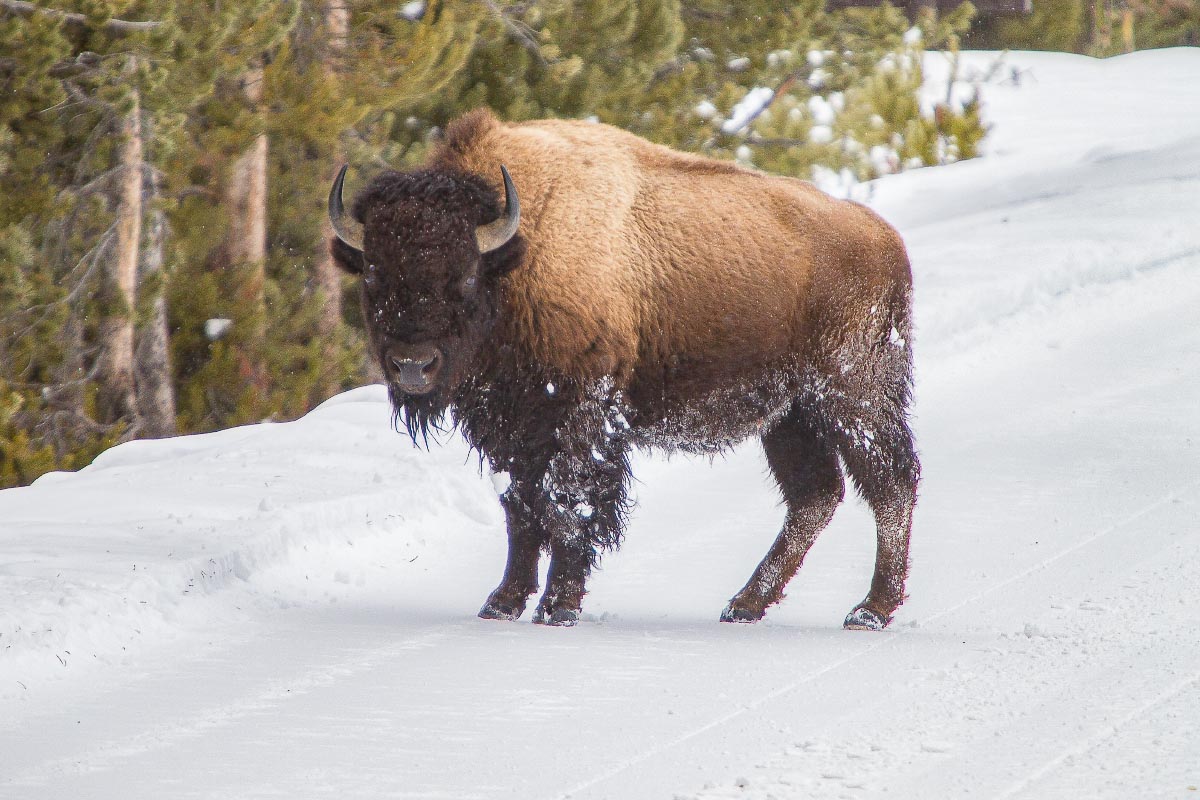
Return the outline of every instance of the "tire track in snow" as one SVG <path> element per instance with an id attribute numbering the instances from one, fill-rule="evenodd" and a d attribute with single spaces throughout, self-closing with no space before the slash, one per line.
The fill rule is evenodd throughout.
<path id="1" fill-rule="evenodd" d="M 793 691 L 902 638 L 903 634 L 897 631 L 885 631 L 877 641 L 854 653 L 837 660 L 786 685 L 773 690 L 738 708 L 667 742 L 619 763 L 566 791 L 550 795 L 556 800 L 564 800 L 604 782 L 708 732 L 726 725 Z M 1057 553 L 955 604 L 924 618 L 922 624 L 942 618 L 1028 577 L 1041 572 L 1065 558 L 1152 513 L 1162 507 L 1200 487 L 1200 479 L 1185 485 L 1146 505 L 1109 526 L 1064 548 Z M 1180 685 L 1175 693 L 1184 689 L 1187 685 Z M 1153 703 L 1146 706 L 1142 711 L 1153 707 Z M 1190 680 L 1194 682 L 1200 674 Z"/>
<path id="2" fill-rule="evenodd" d="M 599 775 L 573 787 L 564 793 L 557 793 L 552 796 L 558 800 L 563 800 L 592 787 L 709 731 L 720 727 L 774 700 L 887 644 L 897 638 L 898 634 L 894 632 L 881 633 L 879 640 L 852 654 L 835 661 L 791 683 L 776 689 L 710 722 L 696 728 L 666 743 L 645 751 L 637 757 L 620 762 Z"/>
<path id="3" fill-rule="evenodd" d="M 1130 723 L 1200 682 L 1200 670 L 1178 682 L 1096 733 L 1084 739 L 1082 743 L 1067 748 L 1025 777 L 1018 781 L 996 796 L 996 800 L 1005 800 L 1023 791 L 1064 763 L 1067 759 L 1084 755 L 1119 733 Z"/>
<path id="4" fill-rule="evenodd" d="M 114 743 L 98 744 L 89 747 L 84 754 L 46 761 L 22 775 L 4 780 L 0 786 L 31 786 L 63 774 L 84 774 L 105 769 L 114 763 L 146 753 L 173 747 L 180 742 L 238 722 L 246 718 L 383 665 L 404 652 L 425 649 L 460 632 L 472 624 L 472 619 L 447 628 L 443 623 L 400 641 L 364 650 L 347 648 L 348 656 L 329 663 L 309 664 L 293 678 L 267 677 L 265 688 L 228 702 L 211 705 L 183 722 L 160 724 Z"/>
<path id="5" fill-rule="evenodd" d="M 819 732 L 796 742 L 765 740 L 767 753 L 783 744 L 782 753 L 754 762 L 749 791 L 728 786 L 727 780 L 697 797 L 871 797 L 887 795 L 905 798 L 993 797 L 1087 734 L 1105 730 L 1123 715 L 1145 705 L 1196 668 L 1197 645 L 1167 631 L 1189 631 L 1189 611 L 1168 588 L 1196 580 L 1197 567 L 1175 568 L 1200 543 L 1194 531 L 1181 540 L 1176 530 L 1196 509 L 1191 506 L 1171 506 L 1125 530 L 1119 541 L 1086 558 L 1093 569 L 1073 570 L 1066 564 L 1029 578 L 969 634 L 956 654 L 934 646 L 913 651 L 917 658 L 896 664 L 909 678 L 890 686 L 878 709 L 861 706 L 818 720 Z M 1157 797 L 1195 781 L 1195 769 L 1177 765 L 1189 747 L 1176 741 L 1155 747 L 1143 721 L 1161 716 L 1154 712 L 1099 743 L 1104 747 L 1079 759 L 1065 758 L 1059 769 L 1018 797 Z M 869 662 L 875 667 L 901 652 L 895 649 Z M 1185 690 L 1183 698 L 1200 702 L 1200 693 Z M 1116 774 L 1087 770 L 1108 764 Z M 1104 607 L 1089 601 L 1099 589 Z M 1117 775 L 1125 776 L 1118 788 L 1110 784 Z"/>
<path id="6" fill-rule="evenodd" d="M 1190 494 L 1200 487 L 1200 480 L 1196 480 L 1146 505 L 1115 523 L 1086 538 L 1082 539 L 1040 562 L 1034 564 L 1011 577 L 1001 581 L 950 607 L 937 612 L 921 620 L 922 624 L 933 621 L 954 612 L 1031 575 L 1046 569 L 1053 564 L 1174 501 Z"/>
<path id="7" fill-rule="evenodd" d="M 1082 297 L 1091 302 L 1102 300 L 1115 288 L 1141 279 L 1157 276 L 1177 266 L 1200 261 L 1200 248 L 1188 247 L 1172 252 L 1163 253 L 1113 270 L 1096 269 L 1079 276 L 1077 271 L 1066 272 L 1052 271 L 1048 274 L 1032 276 L 1028 283 L 1007 286 L 1008 296 L 996 302 L 1006 307 L 995 309 L 988 315 L 973 316 L 970 324 L 963 325 L 955 321 L 937 320 L 932 322 L 933 332 L 926 332 L 919 317 L 919 329 L 928 352 L 940 360 L 962 356 L 975 350 L 988 347 L 1003 339 L 1003 333 L 1019 329 L 1033 320 L 1048 318 L 1065 305 Z M 973 308 L 975 303 L 962 303 Z"/>

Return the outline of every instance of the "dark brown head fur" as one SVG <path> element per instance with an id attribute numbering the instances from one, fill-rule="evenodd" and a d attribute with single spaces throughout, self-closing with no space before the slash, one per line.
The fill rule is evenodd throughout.
<path id="1" fill-rule="evenodd" d="M 456 392 L 475 367 L 498 315 L 498 280 L 521 262 L 525 244 L 518 236 L 497 251 L 481 255 L 475 242 L 475 228 L 498 218 L 502 208 L 494 190 L 480 178 L 453 170 L 429 169 L 405 173 L 388 171 L 376 177 L 355 199 L 349 213 L 364 226 L 364 249 L 361 255 L 336 238 L 331 245 L 336 262 L 348 272 L 362 275 L 361 299 L 371 350 L 388 377 L 393 406 L 415 440 L 419 433 L 424 439 L 453 401 Z M 431 388 L 409 392 L 397 363 L 418 362 L 433 358 L 424 368 L 437 372 Z"/>

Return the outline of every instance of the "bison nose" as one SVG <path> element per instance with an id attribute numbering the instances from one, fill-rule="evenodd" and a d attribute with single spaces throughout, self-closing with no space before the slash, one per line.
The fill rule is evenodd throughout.
<path id="1" fill-rule="evenodd" d="M 386 359 L 395 379 L 404 389 L 417 392 L 430 389 L 434 385 L 443 360 L 437 348 L 426 345 L 419 346 L 394 346 L 390 348 Z"/>

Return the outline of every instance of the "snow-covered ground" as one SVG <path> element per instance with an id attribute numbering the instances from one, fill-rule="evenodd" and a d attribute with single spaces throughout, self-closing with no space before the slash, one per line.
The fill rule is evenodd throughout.
<path id="1" fill-rule="evenodd" d="M 636 510 L 626 545 L 593 579 L 585 622 L 573 630 L 480 621 L 473 615 L 501 574 L 505 541 L 493 488 L 457 440 L 426 454 L 392 432 L 383 389 L 368 386 L 333 399 L 300 421 L 113 448 L 77 475 L 49 475 L 28 488 L 0 492 L 0 798 L 737 798 L 856 797 L 1195 798 L 1200 782 L 1200 90 L 1200 50 L 1177 49 L 1100 61 L 1054 54 L 1014 54 L 986 88 L 986 115 L 994 127 L 983 159 L 886 178 L 874 185 L 870 202 L 905 233 L 918 277 L 918 436 L 926 471 L 915 525 L 911 598 L 886 633 L 846 633 L 840 620 L 869 584 L 874 535 L 863 507 L 848 501 L 810 555 L 786 601 L 757 626 L 719 625 L 717 615 L 766 550 L 783 516 L 757 444 L 722 459 L 639 459 Z M 984 70 L 993 56 L 969 53 L 967 65 Z"/>

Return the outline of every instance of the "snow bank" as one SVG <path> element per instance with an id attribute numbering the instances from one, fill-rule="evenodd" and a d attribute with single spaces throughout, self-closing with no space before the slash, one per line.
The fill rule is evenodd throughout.
<path id="1" fill-rule="evenodd" d="M 386 390 L 374 385 L 332 398 L 298 422 L 247 426 L 209 434 L 122 444 L 104 453 L 78 474 L 50 473 L 28 487 L 0 492 L 0 654 L 0 699 L 22 692 L 23 688 L 88 661 L 104 662 L 123 658 L 142 641 L 168 637 L 248 596 L 283 606 L 311 592 L 336 598 L 340 584 L 363 583 L 418 558 L 424 550 L 479 537 L 491 541 L 502 519 L 492 488 L 457 438 L 426 454 L 391 429 Z M 360 551 L 357 558 L 320 561 L 335 544 L 340 553 L 348 543 Z M 240 597 L 215 607 L 202 599 L 233 587 Z"/>
<path id="2" fill-rule="evenodd" d="M 917 275 L 920 352 L 928 359 L 984 343 L 1006 319 L 1054 312 L 1063 304 L 1162 269 L 1189 270 L 1196 253 L 1197 189 L 1190 168 L 1200 147 L 1200 102 L 1194 102 L 1200 66 L 1200 48 L 1144 51 L 1106 61 L 1058 53 L 964 53 L 958 74 L 967 79 L 990 75 L 983 88 L 983 113 L 990 130 L 980 159 L 890 176 L 868 185 L 861 197 L 904 233 Z M 942 53 L 927 54 L 927 98 L 943 98 L 950 64 Z"/>

